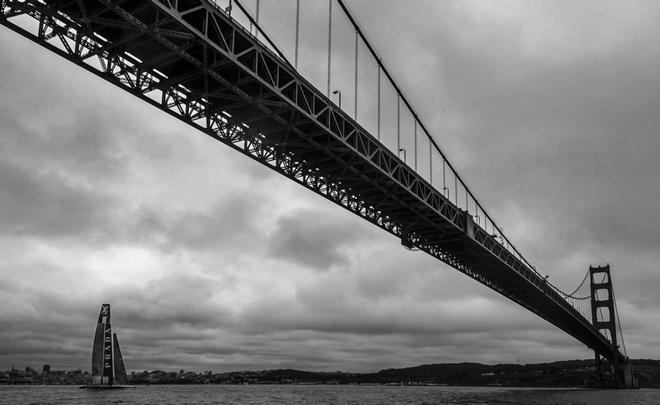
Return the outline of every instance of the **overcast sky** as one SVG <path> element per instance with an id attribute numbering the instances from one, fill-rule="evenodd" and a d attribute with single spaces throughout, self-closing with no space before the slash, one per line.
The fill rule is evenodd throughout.
<path id="1" fill-rule="evenodd" d="M 396 238 L 1 26 L 0 41 L 0 369 L 50 364 L 54 369 L 90 368 L 92 338 L 100 304 L 109 302 L 128 370 L 183 369 L 222 371 L 289 367 L 312 370 L 366 371 L 441 362 L 524 363 L 593 357 L 588 349 L 564 333 L 455 270 L 422 253 L 404 250 Z M 477 196 L 527 258 L 558 287 L 571 291 L 591 265 L 611 264 L 628 354 L 635 358 L 658 358 L 660 327 L 659 215 L 660 133 L 660 3 L 651 1 L 420 1 L 351 0 L 347 3 L 435 138 Z M 324 47 L 302 50 L 301 69 L 322 84 Z M 274 35 L 289 35 L 277 29 L 281 0 L 262 0 L 262 15 L 272 14 Z M 304 14 L 323 20 L 327 1 L 303 2 Z M 308 44 L 325 44 L 325 37 L 307 31 L 302 32 Z"/>

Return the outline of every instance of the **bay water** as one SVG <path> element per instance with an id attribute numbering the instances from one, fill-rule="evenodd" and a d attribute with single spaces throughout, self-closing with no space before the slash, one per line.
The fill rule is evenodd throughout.
<path id="1" fill-rule="evenodd" d="M 175 405 L 182 404 L 305 405 L 431 405 L 441 404 L 462 405 L 510 404 L 549 405 L 619 405 L 660 404 L 660 390 L 614 390 L 481 387 L 419 386 L 301 385 L 162 385 L 140 386 L 130 389 L 102 391 L 80 389 L 76 386 L 0 386 L 0 404 L 144 404 Z"/>

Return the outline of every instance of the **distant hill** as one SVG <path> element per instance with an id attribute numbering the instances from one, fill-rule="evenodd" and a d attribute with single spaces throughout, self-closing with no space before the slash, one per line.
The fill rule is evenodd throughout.
<path id="1" fill-rule="evenodd" d="M 477 363 L 460 363 L 430 364 L 398 369 L 387 369 L 372 373 L 314 372 L 289 369 L 216 373 L 209 371 L 203 373 L 189 372 L 173 372 L 157 371 L 132 373 L 128 380 L 132 384 L 324 384 L 371 384 L 416 385 L 493 386 L 539 387 L 589 387 L 596 386 L 594 360 L 571 360 L 547 363 L 486 365 Z M 91 378 L 87 372 L 83 373 L 79 370 L 73 372 L 51 371 L 46 374 L 27 367 L 25 371 L 13 369 L 5 372 L 0 372 L 0 384 L 75 384 L 88 383 Z M 641 388 L 660 388 L 660 360 L 639 359 L 633 361 L 634 372 Z"/>
<path id="2" fill-rule="evenodd" d="M 420 382 L 436 384 L 459 385 L 474 385 L 563 387 L 583 387 L 596 386 L 594 360 L 571 360 L 548 363 L 527 364 L 523 365 L 515 364 L 486 365 L 477 363 L 466 363 L 432 364 L 406 368 L 382 370 L 373 374 L 368 374 L 369 378 L 381 383 L 412 382 Z M 633 370 L 641 388 L 660 388 L 660 360 L 633 360 Z"/>
<path id="3" fill-rule="evenodd" d="M 487 365 L 476 363 L 461 363 L 431 364 L 405 368 L 383 370 L 373 373 L 313 372 L 288 369 L 231 372 L 215 374 L 203 374 L 189 373 L 181 374 L 153 371 L 133 375 L 131 379 L 133 384 L 148 383 L 152 384 L 165 383 L 257 384 L 261 383 L 280 384 L 366 384 L 421 385 L 513 386 L 522 387 L 596 387 L 594 360 L 572 360 L 548 363 Z M 635 373 L 641 387 L 660 388 L 660 360 L 633 360 Z"/>
<path id="4" fill-rule="evenodd" d="M 573 361 L 565 361 L 524 365 L 516 364 L 487 365 L 475 363 L 433 364 L 407 368 L 383 370 L 375 374 L 380 379 L 391 382 L 402 381 L 400 382 L 415 381 L 437 384 L 457 385 L 500 386 L 542 386 L 561 387 L 594 386 L 596 382 L 594 377 L 595 369 L 593 360 L 575 360 Z"/>

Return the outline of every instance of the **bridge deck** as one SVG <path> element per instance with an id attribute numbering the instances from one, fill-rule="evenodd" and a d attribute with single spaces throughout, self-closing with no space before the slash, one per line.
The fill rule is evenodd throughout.
<path id="1" fill-rule="evenodd" d="M 610 357 L 623 358 L 618 350 L 541 277 L 473 221 L 468 213 L 461 210 L 335 105 L 285 61 L 263 45 L 226 13 L 205 0 L 177 0 L 17 1 L 3 0 L 0 22 L 10 28 L 280 173 L 430 254 L 542 317 L 590 347 Z"/>

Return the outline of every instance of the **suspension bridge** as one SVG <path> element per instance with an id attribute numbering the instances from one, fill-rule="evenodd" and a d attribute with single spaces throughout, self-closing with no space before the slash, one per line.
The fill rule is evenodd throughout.
<path id="1" fill-rule="evenodd" d="M 249 9 L 242 1 L 176 0 L 0 0 L 1 24 L 307 188 L 401 239 L 403 247 L 421 250 L 483 284 L 558 327 L 594 351 L 599 378 L 606 386 L 631 387 L 635 384 L 629 359 L 619 348 L 617 335 L 622 338 L 609 266 L 591 268 L 576 291 L 570 294 L 563 292 L 538 273 L 493 220 L 446 157 L 349 10 L 343 0 L 317 0 L 324 5 L 322 40 L 327 41 L 324 80 L 313 84 L 300 71 L 301 0 L 293 0 L 288 25 L 296 30 L 288 46 L 294 50 L 287 55 L 267 33 L 267 23 L 260 19 L 260 2 Z M 339 30 L 351 37 L 353 72 L 340 89 L 333 75 L 333 48 Z M 591 299 L 592 318 L 588 319 L 572 303 L 577 299 Z M 574 295 L 589 277 L 591 294 L 583 298 Z M 384 105 L 389 91 L 396 107 Z M 369 82 L 377 86 L 364 85 L 365 68 Z M 369 105 L 368 112 L 357 112 L 362 105 Z M 369 124 L 366 116 L 376 116 Z"/>

